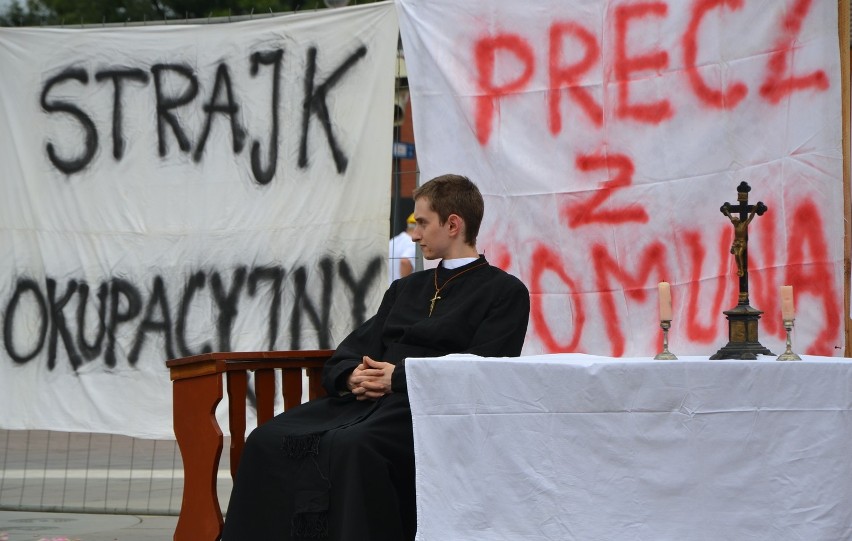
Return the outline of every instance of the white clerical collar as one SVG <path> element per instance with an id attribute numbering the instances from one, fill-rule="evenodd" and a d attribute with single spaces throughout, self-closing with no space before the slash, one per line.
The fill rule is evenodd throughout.
<path id="1" fill-rule="evenodd" d="M 479 259 L 478 257 L 464 257 L 466 258 L 444 259 L 442 260 L 441 265 L 446 269 L 451 270 L 456 269 L 463 266 L 473 262 Z"/>

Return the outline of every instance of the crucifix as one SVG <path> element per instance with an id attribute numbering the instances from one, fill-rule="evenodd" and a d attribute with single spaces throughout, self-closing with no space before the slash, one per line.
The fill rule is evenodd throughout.
<path id="1" fill-rule="evenodd" d="M 714 359 L 756 359 L 757 354 L 773 355 L 771 351 L 760 344 L 758 340 L 758 321 L 763 312 L 750 306 L 748 290 L 748 226 L 756 216 L 762 216 L 768 209 L 762 201 L 753 205 L 748 203 L 748 197 L 751 187 L 744 181 L 737 186 L 738 197 L 736 206 L 726 202 L 720 207 L 720 211 L 731 221 L 734 229 L 734 236 L 730 250 L 736 261 L 739 290 L 737 307 L 723 312 L 728 319 L 729 331 L 729 342 L 709 358 Z"/>
<path id="2" fill-rule="evenodd" d="M 430 301 L 429 317 L 431 317 L 433 311 L 435 306 L 436 302 L 442 298 L 437 294 L 441 291 L 437 290 L 436 290 L 435 294 L 431 300 Z"/>

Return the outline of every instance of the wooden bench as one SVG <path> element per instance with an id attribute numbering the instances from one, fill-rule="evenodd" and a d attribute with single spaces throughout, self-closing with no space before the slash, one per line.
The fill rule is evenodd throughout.
<path id="1" fill-rule="evenodd" d="M 174 541 L 215 541 L 220 538 L 224 522 L 216 490 L 217 473 L 223 445 L 223 433 L 215 416 L 216 407 L 223 396 L 223 373 L 228 392 L 231 477 L 235 476 L 245 441 L 248 372 L 253 370 L 258 425 L 267 421 L 274 416 L 275 382 L 275 371 L 280 370 L 282 377 L 282 391 L 285 410 L 301 404 L 303 369 L 307 372 L 309 400 L 325 395 L 321 382 L 322 366 L 334 351 L 330 350 L 307 350 L 302 351 L 286 351 L 211 353 L 170 360 L 166 362 L 173 385 L 173 418 L 175 434 L 184 465 L 184 489 L 180 513 L 174 536 Z"/>

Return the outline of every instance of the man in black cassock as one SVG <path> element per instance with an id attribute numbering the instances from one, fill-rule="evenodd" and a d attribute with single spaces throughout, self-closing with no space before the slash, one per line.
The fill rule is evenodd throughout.
<path id="1" fill-rule="evenodd" d="M 322 539 L 337 541 L 413 541 L 416 530 L 414 455 L 411 413 L 407 395 L 404 362 L 407 357 L 437 357 L 455 353 L 468 353 L 483 356 L 519 356 L 529 319 L 529 292 L 520 280 L 489 264 L 474 246 L 484 211 L 482 195 L 469 178 L 447 174 L 430 181 L 414 191 L 416 227 L 412 236 L 427 259 L 442 259 L 437 268 L 414 273 L 391 283 L 376 314 L 344 339 L 324 368 L 323 384 L 329 395 L 288 410 L 252 432 L 246 442 L 228 508 L 222 541 L 252 541 Z"/>

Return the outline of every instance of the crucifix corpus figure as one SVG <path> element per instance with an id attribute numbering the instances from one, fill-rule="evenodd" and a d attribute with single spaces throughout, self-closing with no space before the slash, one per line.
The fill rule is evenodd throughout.
<path id="1" fill-rule="evenodd" d="M 729 252 L 734 255 L 737 268 L 737 276 L 742 277 L 747 273 L 748 267 L 747 254 L 748 226 L 756 215 L 763 215 L 768 209 L 762 201 L 754 205 L 748 205 L 748 192 L 752 189 L 746 182 L 742 182 L 738 187 L 738 205 L 732 205 L 726 201 L 719 210 L 730 220 L 734 228 L 734 238 Z"/>
<path id="2" fill-rule="evenodd" d="M 734 227 L 734 239 L 731 246 L 730 253 L 734 255 L 737 267 L 737 275 L 741 277 L 745 272 L 746 264 L 744 257 L 747 239 L 747 231 L 748 225 L 752 220 L 756 214 L 756 209 L 753 209 L 746 220 L 744 221 L 738 216 L 730 214 L 731 205 L 726 202 L 720 209 L 730 220 Z"/>

